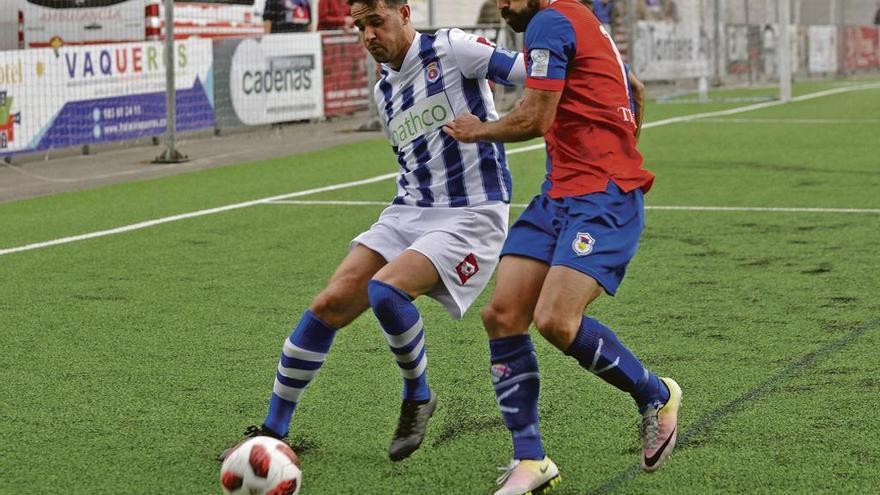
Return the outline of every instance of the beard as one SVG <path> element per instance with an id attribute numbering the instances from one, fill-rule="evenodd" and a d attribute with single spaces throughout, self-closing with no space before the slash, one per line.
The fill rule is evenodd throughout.
<path id="1" fill-rule="evenodd" d="M 519 12 L 515 12 L 508 8 L 502 9 L 501 14 L 510 27 L 516 32 L 520 33 L 525 31 L 526 28 L 533 17 L 537 14 L 540 9 L 539 0 L 528 0 L 526 6 Z"/>
<path id="2" fill-rule="evenodd" d="M 372 47 L 368 47 L 369 52 L 376 62 L 381 63 L 388 63 L 391 59 L 389 50 L 383 46 L 375 45 Z"/>

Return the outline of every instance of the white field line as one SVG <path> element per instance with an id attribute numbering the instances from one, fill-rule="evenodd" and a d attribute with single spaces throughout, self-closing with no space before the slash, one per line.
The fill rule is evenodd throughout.
<path id="1" fill-rule="evenodd" d="M 85 240 L 133 231 L 147 228 L 162 224 L 244 208 L 279 200 L 338 190 L 382 181 L 396 177 L 397 173 L 390 173 L 362 180 L 332 185 L 239 203 L 151 220 L 107 230 L 98 231 L 90 233 L 5 249 L 0 249 L 0 256 L 20 252 L 38 249 Z"/>
<path id="2" fill-rule="evenodd" d="M 831 208 L 808 208 L 786 207 L 738 207 L 716 206 L 654 206 L 650 205 L 645 207 L 646 210 L 663 211 L 698 211 L 721 212 L 774 212 L 797 213 L 841 213 L 880 214 L 880 209 Z M 278 200 L 269 202 L 265 204 L 286 205 L 317 205 L 340 206 L 389 206 L 388 202 L 372 201 L 348 201 L 326 200 Z M 528 204 L 512 203 L 511 208 L 525 208 Z"/>
<path id="3" fill-rule="evenodd" d="M 880 124 L 880 119 L 829 119 L 817 118 L 797 119 L 775 118 L 769 118 L 765 119 L 757 118 L 752 119 L 748 118 L 717 118 L 713 119 L 702 119 L 703 122 L 725 124 L 761 124 L 824 125 L 855 124 Z"/>
<path id="4" fill-rule="evenodd" d="M 644 124 L 642 129 L 645 129 L 683 122 L 720 117 L 731 115 L 778 106 L 786 104 L 786 102 L 780 101 L 767 102 L 744 106 L 731 109 L 683 116 L 665 119 Z M 875 89 L 880 89 L 880 83 L 870 83 L 844 87 L 811 93 L 792 98 L 790 102 L 800 102 L 855 91 L 859 91 Z"/>
<path id="5" fill-rule="evenodd" d="M 244 202 L 141 222 L 115 228 L 15 247 L 0 249 L 0 256 L 39 249 L 134 231 L 172 222 L 240 209 L 281 200 L 365 185 L 397 177 L 397 173 L 389 173 L 357 181 L 342 183 Z M 650 128 L 707 118 L 721 117 L 786 104 L 780 101 L 776 101 L 740 107 L 728 110 L 683 116 L 646 123 L 643 128 Z M 876 89 L 880 89 L 880 83 L 847 86 L 808 94 L 793 98 L 792 102 L 804 101 L 849 92 Z M 545 145 L 541 143 L 508 150 L 506 154 L 510 155 L 543 149 Z"/>

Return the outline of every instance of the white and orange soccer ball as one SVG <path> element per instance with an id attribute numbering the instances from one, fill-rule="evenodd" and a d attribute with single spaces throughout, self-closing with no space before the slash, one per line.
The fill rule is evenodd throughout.
<path id="1" fill-rule="evenodd" d="M 302 474 L 298 457 L 292 449 L 284 442 L 270 437 L 263 436 L 250 439 L 237 446 L 228 454 L 221 467 L 220 483 L 224 494 L 231 495 L 298 495 L 302 481 Z"/>

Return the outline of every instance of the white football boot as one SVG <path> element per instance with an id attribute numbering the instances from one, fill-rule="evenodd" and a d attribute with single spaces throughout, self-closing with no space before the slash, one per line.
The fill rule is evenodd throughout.
<path id="1" fill-rule="evenodd" d="M 542 460 L 514 460 L 507 467 L 499 468 L 505 471 L 496 481 L 498 488 L 493 495 L 543 495 L 551 492 L 553 488 L 562 481 L 557 466 L 550 458 L 545 456 Z"/>

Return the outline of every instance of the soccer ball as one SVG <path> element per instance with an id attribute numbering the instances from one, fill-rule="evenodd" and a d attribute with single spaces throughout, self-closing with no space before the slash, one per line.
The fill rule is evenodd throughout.
<path id="1" fill-rule="evenodd" d="M 297 495 L 301 486 L 302 478 L 299 459 L 293 450 L 284 442 L 270 437 L 260 436 L 245 441 L 228 454 L 221 467 L 220 483 L 224 494 L 231 495 Z"/>

